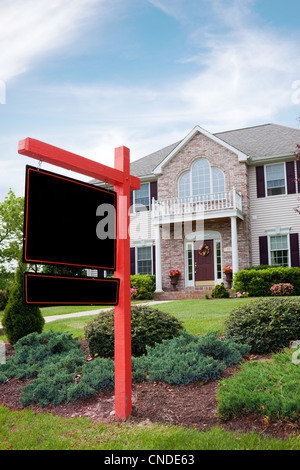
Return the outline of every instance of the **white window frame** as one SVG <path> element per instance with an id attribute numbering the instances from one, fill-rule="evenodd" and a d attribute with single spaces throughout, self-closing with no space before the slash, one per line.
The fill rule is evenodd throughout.
<path id="1" fill-rule="evenodd" d="M 151 198 L 150 191 L 150 182 L 141 182 L 141 186 L 144 185 L 148 185 L 148 190 L 149 206 L 141 205 L 137 205 L 136 202 L 136 191 L 137 190 L 133 191 L 133 212 L 149 211 L 150 209 L 151 203 L 150 196 Z"/>
<path id="2" fill-rule="evenodd" d="M 138 249 L 143 248 L 150 248 L 151 258 L 151 273 L 147 273 L 153 275 L 153 265 L 154 261 L 153 254 L 153 244 L 140 244 L 135 246 L 135 273 L 137 274 L 139 273 L 138 268 Z"/>
<path id="3" fill-rule="evenodd" d="M 276 236 L 286 236 L 287 238 L 288 262 L 288 267 L 291 267 L 291 259 L 290 240 L 290 236 L 291 229 L 289 228 L 284 228 L 278 227 L 272 230 L 267 230 L 268 244 L 268 262 L 269 266 L 277 266 L 275 265 L 271 265 L 271 242 L 270 238 Z"/>
<path id="4" fill-rule="evenodd" d="M 287 184 L 286 171 L 286 167 L 285 162 L 280 162 L 276 163 L 264 164 L 264 172 L 265 190 L 265 196 L 273 198 L 274 197 L 278 197 L 287 195 Z M 267 172 L 266 168 L 270 166 L 275 166 L 277 165 L 283 165 L 284 171 L 284 176 L 285 192 L 281 194 L 273 195 L 269 195 L 268 192 L 267 181 L 268 183 L 267 176 Z"/>

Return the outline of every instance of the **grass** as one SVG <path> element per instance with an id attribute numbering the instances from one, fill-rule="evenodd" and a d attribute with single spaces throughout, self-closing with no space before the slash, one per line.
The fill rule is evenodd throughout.
<path id="1" fill-rule="evenodd" d="M 173 426 L 153 425 L 133 425 L 129 419 L 126 423 L 112 424 L 95 423 L 87 418 L 65 419 L 48 414 L 34 414 L 33 410 L 12 411 L 0 406 L 0 450 L 12 449 L 19 450 L 69 450 L 73 449 L 84 450 L 211 450 L 300 450 L 300 437 L 291 437 L 286 440 L 271 439 L 254 433 L 244 434 L 236 432 L 232 433 L 225 431 L 218 427 L 206 432 L 200 432 L 193 429 L 185 429 Z M 255 300 L 250 298 L 236 299 L 185 300 L 161 304 L 158 308 L 175 316 L 183 322 L 186 329 L 193 334 L 204 334 L 212 330 L 223 332 L 225 319 L 234 307 Z M 85 317 L 64 319 L 45 324 L 44 330 L 63 331 L 70 331 L 74 337 L 83 337 L 83 328 L 95 315 Z M 43 309 L 44 316 L 75 312 L 74 307 L 54 307 Z M 86 306 L 79 309 L 86 311 Z M 5 337 L 0 337 L 0 340 L 5 341 Z M 92 306 L 90 310 L 96 309 Z"/>
<path id="2" fill-rule="evenodd" d="M 174 316 L 183 322 L 185 328 L 192 334 L 205 334 L 211 331 L 219 331 L 221 334 L 224 330 L 224 320 L 234 308 L 250 302 L 254 300 L 253 298 L 232 298 L 228 299 L 191 300 L 191 299 L 163 304 L 159 305 L 159 309 Z"/>
<path id="3" fill-rule="evenodd" d="M 260 436 L 252 432 L 248 434 L 226 432 L 218 427 L 203 433 L 193 429 L 186 430 L 180 427 L 157 425 L 134 425 L 130 423 L 130 419 L 124 423 L 109 424 L 97 423 L 88 418 L 74 418 L 66 419 L 46 413 L 35 414 L 33 410 L 11 411 L 0 405 L 0 450 L 122 450 L 126 451 L 131 450 L 202 450 L 300 450 L 300 437 L 291 437 L 284 441 Z"/>

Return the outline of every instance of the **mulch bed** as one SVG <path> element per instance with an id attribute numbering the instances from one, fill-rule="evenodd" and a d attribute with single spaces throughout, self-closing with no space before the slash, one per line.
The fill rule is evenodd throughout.
<path id="1" fill-rule="evenodd" d="M 132 385 L 132 400 L 133 408 L 129 423 L 146 425 L 151 423 L 170 424 L 205 431 L 217 425 L 228 431 L 255 432 L 265 435 L 283 439 L 292 434 L 300 435 L 300 418 L 292 423 L 282 421 L 270 422 L 262 416 L 247 415 L 224 422 L 219 420 L 217 416 L 217 405 L 216 396 L 219 386 L 217 381 L 211 381 L 203 385 L 197 383 L 175 387 L 169 385 L 165 383 L 144 383 Z M 116 422 L 114 415 L 114 390 L 110 390 L 86 399 L 80 399 L 73 403 L 67 403 L 62 405 L 43 408 L 36 406 L 30 406 L 36 413 L 49 412 L 67 418 L 81 417 L 85 416 L 97 421 L 108 423 Z M 20 404 L 20 388 L 29 383 L 30 379 L 22 380 L 12 379 L 0 385 L 0 403 L 14 410 L 19 410 L 23 409 Z M 232 376 L 239 370 L 239 366 L 228 368 L 223 372 L 222 379 Z M 7 345 L 6 353 L 7 357 L 13 353 L 13 347 Z M 266 357 L 254 356 L 247 360 L 260 360 Z"/>

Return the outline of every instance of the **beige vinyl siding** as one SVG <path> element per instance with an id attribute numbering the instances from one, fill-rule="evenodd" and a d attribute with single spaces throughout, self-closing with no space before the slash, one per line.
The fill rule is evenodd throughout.
<path id="1" fill-rule="evenodd" d="M 249 166 L 249 186 L 250 208 L 250 223 L 252 251 L 252 265 L 260 265 L 259 248 L 259 236 L 263 236 L 266 235 L 266 230 L 276 229 L 277 227 L 286 228 L 290 228 L 290 233 L 300 233 L 300 215 L 295 212 L 294 208 L 300 204 L 299 198 L 300 194 L 272 196 L 260 198 L 257 198 L 256 185 L 256 170 L 255 166 Z"/>
<path id="2" fill-rule="evenodd" d="M 140 212 L 132 213 L 130 216 L 130 236 L 131 246 L 135 245 L 137 241 L 150 241 L 154 239 L 154 232 L 152 226 L 151 211 L 142 211 Z"/>

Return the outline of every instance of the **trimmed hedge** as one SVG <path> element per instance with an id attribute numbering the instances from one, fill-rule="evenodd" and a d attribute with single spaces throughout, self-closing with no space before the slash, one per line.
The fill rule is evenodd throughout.
<path id="1" fill-rule="evenodd" d="M 234 275 L 233 286 L 233 290 L 241 292 L 248 292 L 249 296 L 254 297 L 260 297 L 271 296 L 271 288 L 274 284 L 289 283 L 294 287 L 293 291 L 293 295 L 300 295 L 300 268 L 294 267 L 291 268 L 287 267 L 268 267 L 270 268 L 258 269 L 245 269 L 240 271 Z"/>
<path id="2" fill-rule="evenodd" d="M 277 351 L 288 346 L 290 341 L 300 339 L 300 299 L 288 297 L 271 297 L 250 302 L 246 305 L 242 305 L 232 311 L 225 321 L 225 336 L 234 340 L 240 343 L 247 344 L 251 347 L 251 352 L 256 353 L 263 354 Z"/>

